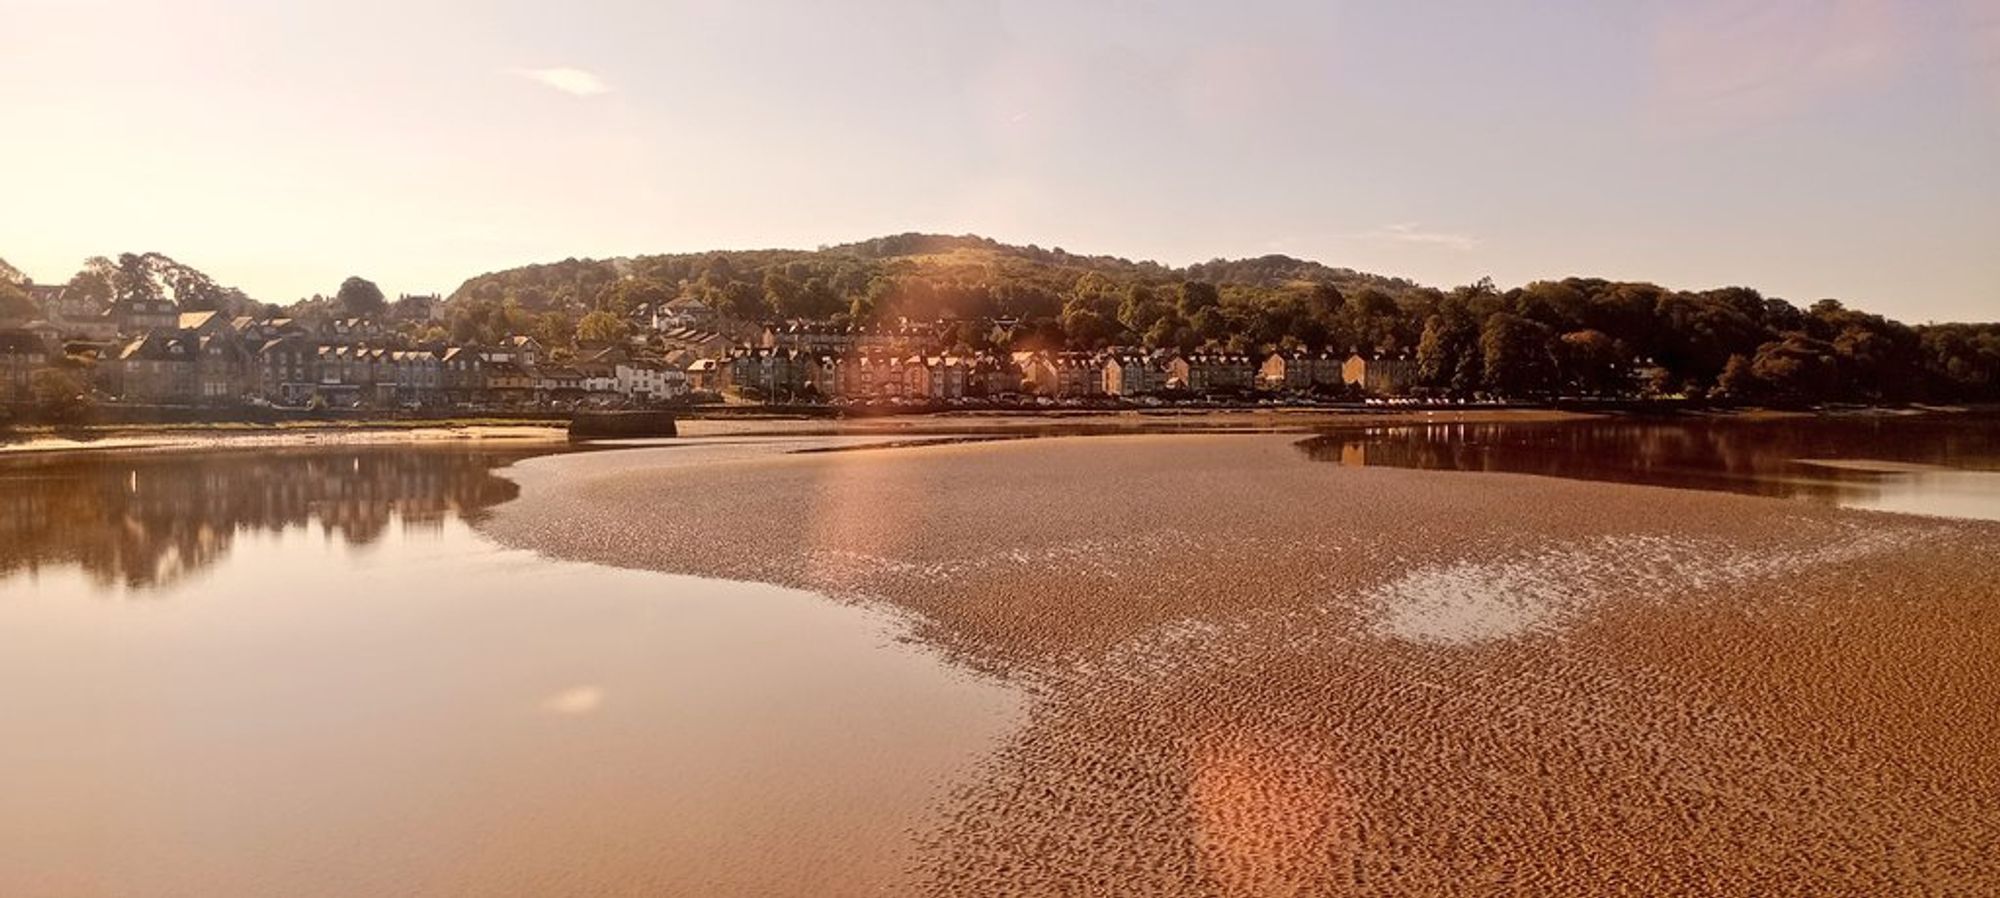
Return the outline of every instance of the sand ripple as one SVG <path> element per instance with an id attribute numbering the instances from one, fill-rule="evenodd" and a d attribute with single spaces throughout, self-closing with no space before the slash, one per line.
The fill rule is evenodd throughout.
<path id="1" fill-rule="evenodd" d="M 902 891 L 938 895 L 1848 896 L 2000 894 L 2000 701 L 1999 525 L 1848 512 L 1745 497 L 1525 477 L 1343 468 L 1302 461 L 1284 436 L 1161 436 L 1047 440 L 744 461 L 665 470 L 636 455 L 587 475 L 564 473 L 561 459 L 488 525 L 497 537 L 570 557 L 802 586 L 900 610 L 918 637 L 1035 695 L 1025 723 L 947 803 Z"/>

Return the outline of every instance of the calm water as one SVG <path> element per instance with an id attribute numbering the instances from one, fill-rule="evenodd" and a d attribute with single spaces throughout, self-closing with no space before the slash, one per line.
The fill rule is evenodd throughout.
<path id="1" fill-rule="evenodd" d="M 1726 491 L 1827 503 L 1846 507 L 1942 516 L 2000 520 L 2000 417 L 1943 416 L 1834 419 L 1785 419 L 1758 421 L 1642 419 L 1548 423 L 1400 425 L 1340 430 L 1306 440 L 1299 447 L 1313 459 L 1354 466 L 1387 466 L 1433 470 L 1505 472 Z"/>
<path id="2" fill-rule="evenodd" d="M 0 896 L 880 894 L 900 874 L 909 837 L 952 781 L 1015 721 L 1016 697 L 900 641 L 894 621 L 795 591 L 553 561 L 488 543 L 468 523 L 516 490 L 493 472 L 520 452 L 399 449 L 246 452 L 0 462 L 0 870 Z"/>

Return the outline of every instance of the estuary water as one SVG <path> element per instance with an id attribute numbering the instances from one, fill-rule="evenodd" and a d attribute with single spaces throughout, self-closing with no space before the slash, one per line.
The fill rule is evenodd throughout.
<path id="1" fill-rule="evenodd" d="M 521 450 L 353 448 L 13 460 L 0 467 L 0 683 L 0 894 L 11 896 L 878 894 L 894 888 L 937 802 L 1019 713 L 1015 695 L 902 640 L 897 620 L 804 592 L 550 560 L 490 543 L 469 523 L 517 490 L 496 472 Z"/>
<path id="2" fill-rule="evenodd" d="M 1333 430 L 1299 444 L 1302 451 L 1314 459 L 1351 466 L 1383 466 L 1445 471 L 1504 472 L 1733 492 L 1823 503 L 1843 507 L 1946 517 L 2000 520 L 2000 415 L 1957 415 L 1748 419 L 1704 418 L 1628 418 L 1538 423 L 1414 423 Z"/>

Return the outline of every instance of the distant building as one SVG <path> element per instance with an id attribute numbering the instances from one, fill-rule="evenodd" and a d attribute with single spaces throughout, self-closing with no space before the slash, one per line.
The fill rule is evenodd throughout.
<path id="1" fill-rule="evenodd" d="M 113 302 L 107 314 L 113 322 L 118 335 L 135 336 L 162 329 L 172 329 L 178 326 L 180 310 L 173 300 L 156 298 L 123 299 Z"/>
<path id="2" fill-rule="evenodd" d="M 1166 373 L 1163 367 L 1146 354 L 1138 352 L 1122 352 L 1108 355 L 1104 360 L 1103 375 L 1103 391 L 1112 396 L 1133 397 L 1155 394 L 1166 388 Z"/>
<path id="3" fill-rule="evenodd" d="M 309 402 L 317 390 L 318 376 L 319 347 L 303 336 L 287 335 L 264 341 L 255 354 L 252 365 L 255 392 L 270 401 L 281 404 L 297 405 Z"/>
<path id="4" fill-rule="evenodd" d="M 162 329 L 140 336 L 123 347 L 113 364 L 116 368 L 116 388 L 121 398 L 129 402 L 180 404 L 193 402 L 200 392 L 197 368 L 200 339 L 190 332 Z"/>
<path id="5" fill-rule="evenodd" d="M 1198 353 L 1177 359 L 1178 372 L 1188 390 L 1199 393 L 1248 391 L 1254 387 L 1257 368 L 1248 356 L 1228 353 Z"/>
<path id="6" fill-rule="evenodd" d="M 32 397 L 32 381 L 34 372 L 53 365 L 61 359 L 60 347 L 42 336 L 21 330 L 0 331 L 0 401 L 14 402 L 25 401 Z"/>
<path id="7" fill-rule="evenodd" d="M 477 347 L 468 346 L 446 348 L 440 357 L 441 388 L 446 401 L 464 403 L 476 401 L 482 398 L 487 389 L 485 366 Z"/>
<path id="8" fill-rule="evenodd" d="M 616 392 L 636 402 L 665 400 L 684 395 L 688 389 L 687 371 L 664 362 L 648 360 L 619 362 L 614 368 Z"/>
<path id="9" fill-rule="evenodd" d="M 1257 385 L 1260 389 L 1281 392 L 1299 393 L 1321 388 L 1338 386 L 1344 382 L 1343 370 L 1345 357 L 1323 352 L 1286 351 L 1271 353 L 1258 368 Z"/>
<path id="10" fill-rule="evenodd" d="M 691 390 L 706 392 L 719 392 L 728 386 L 728 365 L 721 360 L 713 358 L 702 358 L 690 362 L 685 370 L 688 384 Z"/>
<path id="11" fill-rule="evenodd" d="M 1343 364 L 1343 382 L 1350 386 L 1355 386 L 1370 394 L 1385 396 L 1406 394 L 1416 381 L 1417 367 L 1415 360 L 1406 356 L 1368 355 L 1354 353 Z"/>

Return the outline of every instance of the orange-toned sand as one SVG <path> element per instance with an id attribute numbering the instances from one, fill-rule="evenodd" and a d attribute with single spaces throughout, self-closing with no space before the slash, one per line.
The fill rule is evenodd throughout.
<path id="1" fill-rule="evenodd" d="M 948 895 L 2000 895 L 2000 525 L 1854 512 L 1748 497 L 1517 476 L 1345 468 L 1306 460 L 1285 435 L 1175 435 L 1031 440 L 803 455 L 745 453 L 701 463 L 698 447 L 533 459 L 518 468 L 524 494 L 483 525 L 497 538 L 566 557 L 800 586 L 909 611 L 918 636 L 1033 693 L 1027 722 L 943 810 L 904 891 Z"/>

